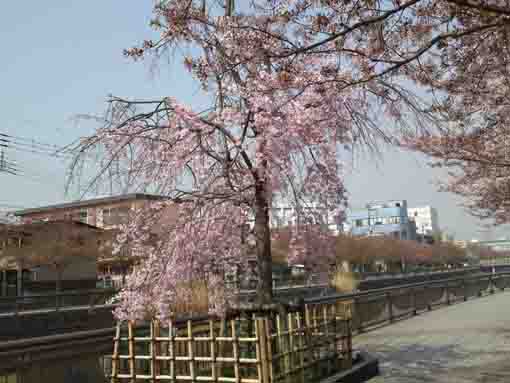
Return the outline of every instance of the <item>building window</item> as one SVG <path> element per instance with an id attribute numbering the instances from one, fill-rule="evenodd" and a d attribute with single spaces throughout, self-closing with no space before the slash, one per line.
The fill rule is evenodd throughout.
<path id="1" fill-rule="evenodd" d="M 79 221 L 83 223 L 88 223 L 88 211 L 86 210 L 81 210 L 79 213 Z"/>
<path id="2" fill-rule="evenodd" d="M 107 208 L 103 209 L 103 225 L 107 226 L 111 225 L 115 225 L 127 222 L 127 217 L 129 213 L 130 207 L 119 207 L 117 208 Z"/>

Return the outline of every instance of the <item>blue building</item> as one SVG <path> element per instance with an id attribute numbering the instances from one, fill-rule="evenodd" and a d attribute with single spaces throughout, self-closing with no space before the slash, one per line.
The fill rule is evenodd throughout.
<path id="1" fill-rule="evenodd" d="M 365 209 L 358 209 L 350 211 L 347 217 L 345 227 L 344 225 L 345 232 L 349 232 L 355 236 L 377 236 L 384 235 L 403 240 L 414 240 L 416 237 L 416 227 L 414 222 L 408 218 L 407 205 L 407 200 L 395 200 L 383 202 L 374 202 L 366 205 Z"/>

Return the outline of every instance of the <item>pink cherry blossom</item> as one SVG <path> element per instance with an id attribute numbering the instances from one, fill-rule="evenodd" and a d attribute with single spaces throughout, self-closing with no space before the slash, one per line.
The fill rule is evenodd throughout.
<path id="1" fill-rule="evenodd" d="M 505 100 L 508 94 L 505 80 L 508 61 L 506 41 L 509 10 L 502 1 L 480 3 L 461 0 L 415 0 L 380 2 L 369 1 L 263 0 L 218 2 L 211 0 L 170 0 L 156 3 L 151 25 L 160 36 L 124 52 L 135 59 L 166 57 L 166 53 L 184 54 L 180 62 L 212 101 L 207 111 L 197 111 L 172 97 L 150 100 L 112 99 L 102 127 L 80 145 L 82 153 L 101 147 L 101 171 L 93 182 L 108 180 L 135 190 L 151 190 L 169 199 L 139 210 L 129 224 L 122 226 L 118 246 L 129 245 L 132 255 L 142 259 L 119 296 L 122 304 L 116 313 L 120 319 L 170 315 L 178 284 L 204 278 L 210 282 L 212 311 L 220 313 L 228 309 L 222 274 L 232 264 L 241 266 L 246 259 L 246 226 L 254 239 L 259 279 L 259 304 L 271 301 L 271 236 L 269 216 L 272 204 L 282 201 L 294 207 L 298 217 L 293 229 L 291 262 L 303 262 L 318 268 L 330 263 L 331 234 L 314 220 L 315 212 L 328 211 L 342 221 L 347 196 L 343 183 L 344 165 L 340 160 L 340 148 L 360 145 L 373 147 L 379 138 L 389 142 L 402 131 L 420 134 L 446 122 L 460 123 L 463 106 L 473 113 L 479 104 L 479 115 L 486 116 L 495 111 L 502 124 L 508 115 Z M 483 93 L 476 92 L 481 83 Z"/>

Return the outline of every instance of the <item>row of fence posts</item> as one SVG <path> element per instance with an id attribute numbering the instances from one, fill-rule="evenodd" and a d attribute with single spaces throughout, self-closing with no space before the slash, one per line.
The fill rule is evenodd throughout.
<path id="1" fill-rule="evenodd" d="M 179 322 L 171 320 L 165 323 L 151 320 L 148 333 L 131 321 L 125 325 L 117 325 L 110 374 L 111 382 L 138 382 L 147 381 L 196 382 L 201 381 L 246 383 L 295 382 L 303 383 L 326 377 L 351 366 L 352 358 L 351 321 L 342 304 L 334 304 L 307 306 L 301 311 L 285 313 L 266 312 L 232 319 L 210 319 L 206 321 L 191 321 Z"/>
<path id="2" fill-rule="evenodd" d="M 368 325 L 378 324 L 385 321 L 393 322 L 401 316 L 412 315 L 417 315 L 419 308 L 417 296 L 420 291 L 425 296 L 428 289 L 441 289 L 445 292 L 441 296 L 445 301 L 434 302 L 431 298 L 425 299 L 424 310 L 431 311 L 434 305 L 444 304 L 449 305 L 460 299 L 463 301 L 467 301 L 469 297 L 468 288 L 472 285 L 476 285 L 485 281 L 488 283 L 486 288 L 478 287 L 475 295 L 480 298 L 485 290 L 490 294 L 494 294 L 496 285 L 495 280 L 500 279 L 500 285 L 498 288 L 503 291 L 505 288 L 510 286 L 510 275 L 502 275 L 495 277 L 491 275 L 483 279 L 465 278 L 455 281 L 449 281 L 426 284 L 422 286 L 395 288 L 380 293 L 380 297 L 384 301 L 387 308 L 387 317 L 377 322 L 376 320 L 370 321 Z M 365 303 L 362 293 L 360 296 L 352 298 L 353 310 L 355 314 L 353 329 L 360 332 L 364 331 L 365 321 L 360 317 L 367 314 L 367 310 L 362 307 Z M 402 314 L 398 315 L 394 312 L 394 300 L 403 295 L 408 295 L 410 303 L 407 311 Z M 459 289 L 463 294 L 452 294 L 453 289 Z M 472 282 L 467 282 L 472 279 Z M 378 294 L 374 292 L 373 295 Z"/>
<path id="3" fill-rule="evenodd" d="M 131 322 L 117 326 L 110 373 L 111 382 L 137 382 L 148 381 L 196 382 L 201 381 L 247 383 L 301 383 L 319 380 L 352 365 L 352 330 L 361 331 L 375 324 L 373 320 L 366 321 L 361 317 L 370 315 L 364 304 L 382 305 L 388 308 L 381 322 L 387 321 L 391 322 L 406 315 L 415 315 L 422 310 L 432 310 L 434 305 L 444 304 L 449 305 L 459 300 L 465 301 L 471 296 L 482 296 L 483 292 L 494 293 L 496 287 L 502 290 L 510 285 L 510 273 L 480 278 L 467 278 L 429 283 L 421 285 L 396 287 L 378 292 L 362 293 L 323 299 L 305 305 L 302 309 L 290 313 L 261 312 L 231 319 L 211 319 L 204 321 L 169 321 L 165 323 L 151 321 L 144 337 L 143 327 Z M 403 297 L 404 304 L 396 304 Z"/>

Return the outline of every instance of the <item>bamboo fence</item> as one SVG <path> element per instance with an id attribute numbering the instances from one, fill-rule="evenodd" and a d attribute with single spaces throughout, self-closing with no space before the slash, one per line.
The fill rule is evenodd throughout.
<path id="1" fill-rule="evenodd" d="M 221 382 L 244 383 L 302 383 L 326 377 L 351 366 L 352 362 L 351 327 L 350 315 L 341 304 L 320 304 L 306 307 L 299 311 L 286 313 L 265 312 L 232 319 L 215 319 L 159 322 L 155 320 L 149 323 L 149 328 L 137 327 L 132 323 L 118 324 L 114 341 L 114 349 L 108 374 L 112 383 L 125 382 Z"/>

